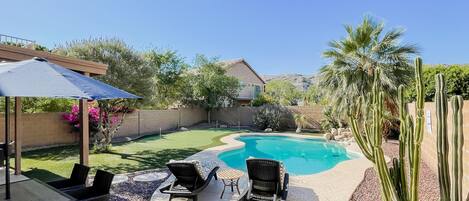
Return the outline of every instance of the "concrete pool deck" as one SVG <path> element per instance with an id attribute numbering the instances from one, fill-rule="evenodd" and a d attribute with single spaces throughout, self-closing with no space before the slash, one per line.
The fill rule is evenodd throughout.
<path id="1" fill-rule="evenodd" d="M 290 176 L 289 191 L 287 200 L 296 201 L 339 201 L 348 200 L 356 188 L 363 179 L 365 170 L 372 167 L 372 163 L 368 161 L 365 157 L 361 157 L 345 161 L 338 164 L 333 168 L 316 174 L 296 176 Z M 230 150 L 237 149 L 244 146 L 243 142 L 236 140 L 239 136 L 250 135 L 285 136 L 308 139 L 317 139 L 322 137 L 316 137 L 304 135 L 285 133 L 243 133 L 241 134 L 234 134 L 223 137 L 221 140 L 225 145 L 210 148 L 197 153 L 187 158 L 189 160 L 198 160 L 202 162 L 203 166 L 210 167 L 217 165 L 222 169 L 230 168 L 222 161 L 218 158 L 218 154 Z M 199 195 L 199 200 L 207 201 L 230 200 L 237 200 L 239 197 L 236 191 L 233 194 L 228 187 L 222 199 L 219 198 L 223 188 L 223 183 L 219 180 L 212 180 L 208 187 Z M 165 201 L 169 200 L 169 196 L 165 194 L 161 194 L 158 189 L 152 196 L 152 201 Z M 247 189 L 248 179 L 246 173 L 240 180 L 239 185 L 242 196 Z M 361 155 L 358 147 L 354 142 L 349 145 L 343 145 L 349 152 L 356 153 Z M 170 184 L 174 179 L 173 175 L 160 186 L 161 187 Z"/>

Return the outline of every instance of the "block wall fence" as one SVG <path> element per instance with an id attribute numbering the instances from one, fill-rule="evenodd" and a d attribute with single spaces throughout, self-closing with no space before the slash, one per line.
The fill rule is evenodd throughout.
<path id="1" fill-rule="evenodd" d="M 432 169 L 436 175 L 438 171 L 437 148 L 436 142 L 437 140 L 437 124 L 435 102 L 426 102 L 425 105 L 424 118 L 425 116 L 424 125 L 424 136 L 422 144 L 422 158 L 425 163 Z M 469 191 L 469 101 L 464 101 L 463 114 L 463 131 L 464 135 L 463 158 L 463 197 L 467 196 Z M 448 103 L 448 134 L 451 138 L 453 126 L 452 123 L 452 118 L 453 112 L 451 107 L 451 103 Z M 415 107 L 414 103 L 408 104 L 409 113 L 414 116 L 415 113 Z M 450 137 L 448 142 L 451 143 Z M 450 150 L 450 157 L 451 155 L 451 148 Z"/>
<path id="2" fill-rule="evenodd" d="M 237 126 L 238 124 L 241 126 L 253 126 L 253 115 L 257 112 L 258 108 L 254 107 L 235 107 L 231 108 L 224 108 L 217 111 L 212 114 L 212 119 L 215 121 L 219 120 L 219 123 L 227 124 L 233 126 Z M 317 105 L 312 106 L 292 106 L 286 107 L 292 114 L 299 113 L 305 115 L 307 122 L 306 128 L 320 130 L 320 122 L 323 117 L 322 112 L 324 107 Z M 288 127 L 292 128 L 296 128 L 294 120 L 292 115 L 287 119 L 288 123 Z"/>
<path id="3" fill-rule="evenodd" d="M 123 123 L 119 129 L 116 137 L 122 137 L 135 136 L 159 132 L 160 128 L 164 131 L 174 129 L 179 126 L 189 126 L 206 121 L 206 114 L 205 110 L 194 108 L 195 109 L 185 108 L 184 109 L 164 110 L 140 110 L 126 115 Z M 22 144 L 24 148 L 31 148 L 60 145 L 73 144 L 78 142 L 78 133 L 73 133 L 70 126 L 62 118 L 63 113 L 35 113 L 33 114 L 22 114 L 22 121 L 23 133 Z M 4 117 L 1 113 L 0 122 L 0 140 L 3 141 L 4 137 Z M 10 139 L 14 139 L 14 122 L 12 113 L 11 123 L 11 127 Z"/>
<path id="4" fill-rule="evenodd" d="M 207 114 L 205 110 L 198 108 L 184 108 L 182 109 L 158 110 L 140 110 L 126 115 L 122 126 L 120 127 L 116 137 L 135 137 L 139 135 L 154 133 L 158 133 L 160 129 L 164 131 L 175 129 L 179 126 L 188 127 L 203 122 L 207 122 Z M 23 140 L 23 148 L 31 148 L 60 145 L 78 143 L 78 134 L 72 132 L 70 126 L 62 118 L 63 113 L 35 113 L 33 114 L 22 114 Z M 212 112 L 212 124 L 217 121 L 221 124 L 227 124 L 230 126 L 237 126 L 238 124 L 242 126 L 253 126 L 252 116 L 257 110 L 257 108 L 251 107 L 237 107 L 235 108 L 226 108 Z M 288 107 L 292 112 L 304 114 L 309 122 L 308 128 L 319 128 L 319 123 L 322 117 L 322 107 Z M 4 117 L 0 114 L 0 133 L 4 133 Z M 10 135 L 12 140 L 14 132 L 13 118 L 11 118 L 11 131 Z M 289 124 L 293 129 L 294 125 L 293 119 L 289 119 Z M 4 134 L 0 134 L 0 140 L 3 140 Z"/>

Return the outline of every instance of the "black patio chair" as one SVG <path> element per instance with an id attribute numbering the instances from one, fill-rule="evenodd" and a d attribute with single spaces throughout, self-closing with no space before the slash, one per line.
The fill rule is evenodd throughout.
<path id="1" fill-rule="evenodd" d="M 202 192 L 208 185 L 213 177 L 217 180 L 216 172 L 219 168 L 218 166 L 214 167 L 205 179 L 197 168 L 195 163 L 189 162 L 180 161 L 178 162 L 171 162 L 166 164 L 169 169 L 176 178 L 174 182 L 160 189 L 161 194 L 162 193 L 171 195 L 169 200 L 177 197 L 190 198 L 194 201 L 197 201 L 198 194 Z"/>
<path id="2" fill-rule="evenodd" d="M 246 201 L 247 200 L 270 200 L 277 201 L 278 199 L 285 200 L 287 199 L 288 190 L 289 174 L 283 171 L 280 162 L 278 161 L 267 159 L 246 159 L 249 182 L 249 188 L 247 192 L 240 200 Z"/>
<path id="3" fill-rule="evenodd" d="M 105 201 L 109 200 L 110 194 L 109 194 L 112 183 L 112 182 L 114 175 L 111 173 L 101 170 L 97 170 L 92 186 L 68 191 L 64 191 L 64 192 L 78 200 L 85 201 Z"/>
<path id="4" fill-rule="evenodd" d="M 57 189 L 64 190 L 68 190 L 82 188 L 86 186 L 86 184 L 88 173 L 90 169 L 88 166 L 86 166 L 79 164 L 74 164 L 74 165 L 70 178 L 49 182 L 47 184 Z"/>
<path id="5" fill-rule="evenodd" d="M 4 142 L 0 143 L 0 167 L 5 167 L 6 157 L 6 147 L 4 143 L 2 143 Z M 14 143 L 16 142 L 12 141 L 11 141 L 8 146 L 9 155 L 12 155 L 13 153 Z"/>

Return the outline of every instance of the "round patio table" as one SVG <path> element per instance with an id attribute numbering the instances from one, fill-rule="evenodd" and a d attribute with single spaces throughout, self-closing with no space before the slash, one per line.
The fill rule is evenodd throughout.
<path id="1" fill-rule="evenodd" d="M 234 188 L 235 186 L 239 194 L 240 194 L 239 185 L 239 180 L 244 174 L 243 172 L 238 170 L 232 169 L 225 169 L 217 172 L 217 177 L 221 179 L 224 185 L 223 190 L 221 194 L 220 198 L 221 200 L 223 196 L 226 188 L 228 186 L 232 187 L 231 188 L 231 192 L 234 192 Z"/>

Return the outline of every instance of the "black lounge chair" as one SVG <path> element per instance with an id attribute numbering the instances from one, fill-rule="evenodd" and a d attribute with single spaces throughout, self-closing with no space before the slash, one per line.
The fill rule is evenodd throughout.
<path id="1" fill-rule="evenodd" d="M 246 160 L 249 179 L 249 188 L 247 192 L 240 200 L 246 201 L 247 200 L 272 200 L 277 201 L 278 199 L 285 200 L 287 199 L 288 190 L 289 174 L 285 172 L 280 162 L 278 161 L 267 159 L 250 159 Z"/>
<path id="2" fill-rule="evenodd" d="M 216 172 L 219 168 L 218 166 L 213 168 L 205 179 L 201 171 L 194 162 L 177 161 L 179 162 L 171 162 L 166 164 L 169 169 L 175 177 L 175 181 L 171 184 L 161 188 L 160 192 L 165 194 L 169 194 L 170 196 L 169 200 L 177 197 L 190 198 L 194 201 L 197 201 L 198 194 L 204 190 L 208 186 L 213 176 L 217 180 Z"/>
<path id="3" fill-rule="evenodd" d="M 105 201 L 109 200 L 110 195 L 109 194 L 112 183 L 112 182 L 114 175 L 111 173 L 101 170 L 97 170 L 92 186 L 68 191 L 64 191 L 64 192 L 78 200 L 85 201 Z"/>
<path id="4" fill-rule="evenodd" d="M 56 181 L 48 182 L 47 184 L 57 189 L 64 190 L 68 190 L 85 187 L 89 170 L 90 170 L 90 168 L 86 166 L 78 164 L 74 164 L 74 166 L 71 175 L 69 179 L 64 179 Z"/>

